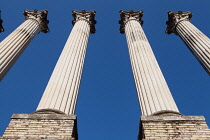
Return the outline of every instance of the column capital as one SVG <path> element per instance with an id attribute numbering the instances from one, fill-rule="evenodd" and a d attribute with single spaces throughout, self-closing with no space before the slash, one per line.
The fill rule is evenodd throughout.
<path id="1" fill-rule="evenodd" d="M 2 26 L 3 20 L 1 18 L 1 9 L 0 11 L 0 33 L 3 32 L 4 32 L 4 31 L 3 24 Z"/>
<path id="2" fill-rule="evenodd" d="M 184 20 L 188 21 L 190 20 L 192 16 L 192 12 L 187 11 L 189 12 L 177 11 L 179 12 L 168 11 L 168 21 L 166 22 L 167 26 L 167 28 L 165 32 L 168 34 L 175 33 L 176 35 L 176 27 L 178 23 Z"/>
<path id="3" fill-rule="evenodd" d="M 46 10 L 39 11 L 35 9 L 35 10 L 32 11 L 28 10 L 24 10 L 24 13 L 23 13 L 25 17 L 25 20 L 31 19 L 35 19 L 36 20 L 40 23 L 40 28 L 41 26 L 40 31 L 44 33 L 50 32 L 49 31 L 48 25 L 49 21 L 48 19 L 47 21 L 47 17 L 48 11 Z"/>
<path id="4" fill-rule="evenodd" d="M 143 15 L 143 11 L 142 10 L 138 11 L 132 11 L 134 10 L 126 11 L 121 10 L 119 11 L 120 13 L 121 20 L 119 20 L 120 28 L 120 33 L 123 33 L 121 34 L 125 33 L 125 26 L 127 22 L 131 20 L 135 20 L 139 22 L 142 26 L 143 22 L 143 20 L 141 20 L 141 19 Z"/>
<path id="5" fill-rule="evenodd" d="M 95 10 L 89 11 L 84 10 L 80 11 L 73 10 L 72 13 L 73 18 L 74 16 L 74 20 L 72 20 L 72 24 L 74 25 L 77 21 L 82 20 L 84 20 L 88 22 L 90 26 L 90 33 L 92 33 L 92 34 L 96 32 L 95 26 L 96 22 L 95 17 L 96 12 Z"/>

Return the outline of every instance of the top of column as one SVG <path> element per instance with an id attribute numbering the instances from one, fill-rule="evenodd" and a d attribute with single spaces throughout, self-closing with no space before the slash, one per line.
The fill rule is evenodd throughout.
<path id="1" fill-rule="evenodd" d="M 168 21 L 166 22 L 167 26 L 167 28 L 165 32 L 168 34 L 175 33 L 176 35 L 176 27 L 178 23 L 184 20 L 188 21 L 190 20 L 192 16 L 192 12 L 187 12 L 177 11 L 179 12 L 168 11 Z"/>
<path id="2" fill-rule="evenodd" d="M 1 18 L 1 9 L 0 12 L 0 33 L 5 31 L 4 30 L 4 29 L 2 25 L 3 21 Z"/>
<path id="3" fill-rule="evenodd" d="M 89 11 L 84 10 L 80 11 L 73 10 L 72 13 L 73 18 L 74 16 L 74 20 L 72 20 L 72 24 L 74 25 L 77 21 L 82 20 L 84 20 L 88 22 L 90 26 L 90 33 L 92 34 L 96 32 L 95 26 L 96 22 L 95 17 L 96 12 L 95 10 Z"/>
<path id="4" fill-rule="evenodd" d="M 134 10 L 126 11 L 121 10 L 119 11 L 120 13 L 121 20 L 119 20 L 120 28 L 120 33 L 124 34 L 125 32 L 125 26 L 127 22 L 131 20 L 135 20 L 138 21 L 142 26 L 143 22 L 141 19 L 143 16 L 143 12 L 142 10 L 138 11 L 132 11 Z"/>
<path id="5" fill-rule="evenodd" d="M 46 10 L 39 11 L 35 9 L 35 10 L 32 11 L 28 10 L 24 10 L 24 13 L 23 13 L 25 17 L 25 20 L 32 19 L 34 19 L 39 22 L 41 29 L 40 27 L 40 32 L 46 33 L 50 31 L 49 30 L 48 26 L 49 20 L 47 20 L 47 17 L 48 11 Z"/>

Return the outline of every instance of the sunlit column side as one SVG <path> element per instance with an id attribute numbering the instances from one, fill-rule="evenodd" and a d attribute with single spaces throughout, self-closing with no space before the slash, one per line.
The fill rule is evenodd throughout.
<path id="1" fill-rule="evenodd" d="M 123 35 L 124 32 L 126 35 L 132 68 L 135 82 L 139 101 L 140 103 L 141 111 L 143 116 L 163 114 L 166 113 L 172 113 L 179 114 L 178 109 L 169 89 L 161 71 L 152 50 L 144 32 L 141 26 L 143 22 L 141 19 L 143 15 L 143 11 L 125 11 L 121 10 L 120 13 L 121 19 L 118 24 L 121 24 L 120 31 Z"/>
<path id="2" fill-rule="evenodd" d="M 205 35 L 198 29 L 189 21 L 191 19 L 192 15 L 192 13 L 190 12 L 181 12 L 183 11 L 175 12 L 169 11 L 168 14 L 168 21 L 165 23 L 168 25 L 166 31 L 167 34 L 175 33 L 177 35 L 182 39 L 192 53 L 197 59 L 209 75 L 210 75 L 210 42 L 209 38 Z"/>
<path id="3" fill-rule="evenodd" d="M 62 52 L 53 72 L 39 104 L 36 112 L 41 112 L 46 110 L 51 111 L 63 112 L 67 114 L 74 114 L 77 100 L 79 87 L 81 79 L 82 72 L 86 51 L 87 45 L 88 43 L 89 33 L 95 33 L 95 26 L 96 21 L 94 19 L 96 11 L 88 11 L 83 10 L 81 11 L 73 11 L 72 14 L 74 18 L 73 22 L 74 26 L 71 32 Z"/>
<path id="4" fill-rule="evenodd" d="M 47 15 L 48 11 L 47 10 L 39 11 L 36 10 L 32 11 L 26 10 L 25 9 L 24 14 L 26 18 L 24 22 L 7 37 L 0 43 L 0 82 L 6 74 L 17 60 L 19 57 L 23 52 L 31 41 L 35 36 L 36 35 L 41 32 L 47 33 L 49 30 L 47 25 L 49 22 L 47 19 Z"/>
<path id="5" fill-rule="evenodd" d="M 3 24 L 2 26 L 3 20 L 1 18 L 1 9 L 0 11 L 0 33 L 3 32 L 4 32 L 4 31 Z"/>

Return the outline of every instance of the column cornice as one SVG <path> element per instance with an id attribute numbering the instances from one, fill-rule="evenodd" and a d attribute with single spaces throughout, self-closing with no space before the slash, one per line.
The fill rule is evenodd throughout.
<path id="1" fill-rule="evenodd" d="M 3 24 L 2 26 L 3 20 L 1 18 L 1 9 L 0 11 L 0 33 L 3 32 L 4 32 L 4 31 Z"/>
<path id="2" fill-rule="evenodd" d="M 127 11 L 121 10 L 119 11 L 121 19 L 120 21 L 119 19 L 120 29 L 120 33 L 124 34 L 125 32 L 125 26 L 127 22 L 131 20 L 135 20 L 139 22 L 142 26 L 143 22 L 143 20 L 141 19 L 143 16 L 143 12 L 142 10 L 138 11 L 132 11 L 134 10 Z"/>
<path id="3" fill-rule="evenodd" d="M 24 10 L 24 13 L 23 13 L 25 17 L 25 20 L 32 19 L 36 20 L 40 25 L 40 32 L 46 33 L 50 31 L 49 30 L 48 26 L 49 20 L 47 18 L 48 11 L 46 10 L 39 11 L 35 9 L 36 10 L 30 11 L 32 10 Z"/>
<path id="4" fill-rule="evenodd" d="M 82 20 L 84 20 L 88 22 L 90 26 L 90 33 L 93 34 L 96 32 L 95 26 L 96 22 L 95 17 L 96 12 L 95 10 L 89 11 L 84 10 L 80 11 L 73 10 L 72 13 L 73 18 L 74 16 L 74 20 L 72 20 L 72 24 L 74 25 L 77 21 Z"/>
<path id="5" fill-rule="evenodd" d="M 167 26 L 166 31 L 164 31 L 168 34 L 174 33 L 177 34 L 176 31 L 176 27 L 179 22 L 180 24 L 180 22 L 185 20 L 188 21 L 192 18 L 192 12 L 187 11 L 189 12 L 178 11 L 178 12 L 168 11 L 168 21 L 166 22 Z"/>

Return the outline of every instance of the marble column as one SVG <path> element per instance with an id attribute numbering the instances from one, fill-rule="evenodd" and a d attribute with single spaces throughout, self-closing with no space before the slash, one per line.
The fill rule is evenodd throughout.
<path id="1" fill-rule="evenodd" d="M 78 94 L 84 62 L 89 35 L 89 33 L 95 33 L 95 26 L 96 22 L 94 19 L 96 11 L 88 11 L 83 10 L 81 11 L 73 11 L 72 14 L 74 18 L 72 22 L 74 26 L 65 45 L 63 50 L 57 63 L 46 88 L 39 104 L 36 112 L 53 112 L 69 114 L 74 114 L 77 101 Z"/>
<path id="2" fill-rule="evenodd" d="M 175 102 L 169 89 L 162 73 L 157 62 L 149 43 L 143 30 L 141 26 L 144 23 L 141 19 L 143 15 L 143 11 L 125 11 L 121 10 L 120 12 L 121 20 L 119 21 L 120 27 L 120 31 L 123 35 L 125 32 L 127 41 L 132 69 L 136 86 L 138 97 L 140 104 L 141 112 L 143 116 L 158 115 L 170 113 L 175 114 L 180 114 L 177 107 Z"/>
<path id="3" fill-rule="evenodd" d="M 0 33 L 3 32 L 4 32 L 4 31 L 3 24 L 2 26 L 3 20 L 1 18 L 1 9 L 0 11 Z"/>
<path id="4" fill-rule="evenodd" d="M 47 19 L 47 15 L 48 11 L 47 10 L 39 11 L 35 10 L 33 11 L 25 10 L 24 13 L 25 17 L 26 17 L 24 22 L 8 36 L 0 43 L 0 82 L 6 74 L 26 48 L 34 37 L 39 33 L 42 32 L 47 33 L 49 30 L 47 25 L 49 22 Z"/>
<path id="5" fill-rule="evenodd" d="M 169 11 L 168 14 L 168 21 L 166 22 L 167 26 L 166 33 L 169 34 L 174 33 L 180 37 L 184 42 L 189 49 L 206 71 L 210 76 L 210 39 L 205 35 L 190 22 L 191 16 L 192 18 L 192 13 L 190 12 L 181 12 L 183 11 L 175 12 Z"/>

